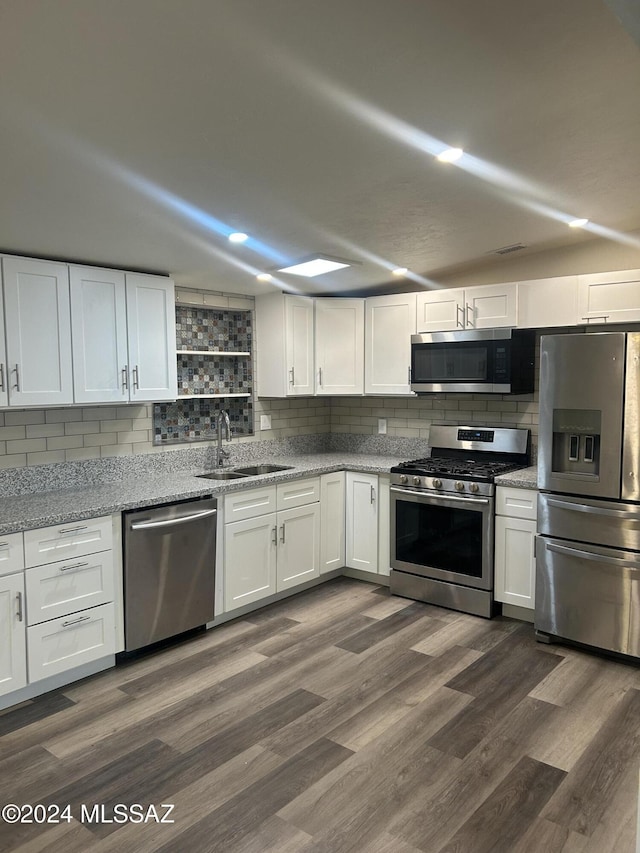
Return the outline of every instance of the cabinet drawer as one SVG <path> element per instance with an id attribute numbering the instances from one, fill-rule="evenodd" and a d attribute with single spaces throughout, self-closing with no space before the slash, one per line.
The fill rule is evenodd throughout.
<path id="1" fill-rule="evenodd" d="M 111 551 L 106 551 L 78 560 L 66 561 L 30 568 L 26 570 L 27 610 L 28 625 L 33 625 L 50 619 L 62 617 L 68 614 L 113 601 L 114 594 L 113 556 Z"/>
<path id="2" fill-rule="evenodd" d="M 537 516 L 537 491 L 533 490 L 498 486 L 496 490 L 496 514 L 501 515 L 532 520 L 536 520 Z"/>
<path id="3" fill-rule="evenodd" d="M 276 485 L 272 485 L 259 488 L 238 492 L 225 496 L 224 511 L 225 523 L 240 521 L 276 511 Z"/>
<path id="4" fill-rule="evenodd" d="M 277 485 L 277 510 L 279 511 L 304 505 L 320 501 L 320 477 L 314 477 L 282 483 Z"/>
<path id="5" fill-rule="evenodd" d="M 110 515 L 99 518 L 68 523 L 24 532 L 25 564 L 29 567 L 64 560 L 111 549 L 112 545 L 112 524 Z"/>
<path id="6" fill-rule="evenodd" d="M 24 567 L 24 558 L 23 533 L 15 533 L 0 537 L 0 576 L 22 571 Z"/>
<path id="7" fill-rule="evenodd" d="M 92 609 L 32 626 L 27 628 L 28 670 L 31 683 L 94 661 L 106 656 L 115 654 L 115 623 L 113 602 Z"/>

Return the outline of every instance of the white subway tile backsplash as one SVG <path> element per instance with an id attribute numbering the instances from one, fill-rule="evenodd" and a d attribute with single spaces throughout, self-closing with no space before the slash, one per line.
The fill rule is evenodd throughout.
<path id="1" fill-rule="evenodd" d="M 44 411 L 46 423 L 61 423 L 73 421 L 79 421 L 83 419 L 83 409 L 79 408 L 69 408 L 65 409 L 48 409 Z"/>
<path id="2" fill-rule="evenodd" d="M 65 425 L 62 423 L 46 424 L 41 424 L 26 426 L 26 438 L 46 438 L 54 436 L 60 436 L 64 435 L 65 429 Z"/>
<path id="3" fill-rule="evenodd" d="M 47 449 L 46 439 L 39 438 L 39 439 L 8 440 L 6 445 L 8 454 L 20 454 L 38 451 L 43 451 Z"/>
<path id="4" fill-rule="evenodd" d="M 0 427 L 0 440 L 7 440 L 22 439 L 26 437 L 26 426 L 6 426 L 4 427 Z"/>
<path id="5" fill-rule="evenodd" d="M 6 426 L 37 424 L 43 424 L 45 420 L 43 410 L 26 410 L 24 411 L 9 411 L 5 412 L 5 422 Z"/>

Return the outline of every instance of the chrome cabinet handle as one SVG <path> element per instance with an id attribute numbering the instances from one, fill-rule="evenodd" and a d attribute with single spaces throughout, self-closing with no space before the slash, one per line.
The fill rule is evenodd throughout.
<path id="1" fill-rule="evenodd" d="M 133 370 L 133 390 L 139 390 L 139 369 L 137 365 L 136 365 Z"/>
<path id="2" fill-rule="evenodd" d="M 370 502 L 372 505 L 375 501 L 375 488 L 372 484 L 370 487 Z"/>
<path id="3" fill-rule="evenodd" d="M 272 532 L 272 543 L 274 546 L 277 545 L 277 526 L 274 526 Z"/>
<path id="4" fill-rule="evenodd" d="M 4 363 L 0 363 L 0 391 L 5 391 Z"/>
<path id="5" fill-rule="evenodd" d="M 319 385 L 321 386 L 323 385 L 322 374 L 322 368 L 321 366 L 318 370 Z"/>
<path id="6" fill-rule="evenodd" d="M 473 317 L 473 312 L 474 310 L 472 306 L 467 303 L 466 306 L 466 325 L 472 327 L 474 326 Z"/>
<path id="7" fill-rule="evenodd" d="M 602 320 L 607 321 L 610 315 L 592 315 L 590 316 L 584 316 L 580 319 L 586 320 L 588 324 L 591 320 Z"/>
<path id="8" fill-rule="evenodd" d="M 20 364 L 16 363 L 14 370 L 16 377 L 16 381 L 14 386 L 15 390 L 19 392 L 20 390 L 19 366 L 19 365 Z"/>
<path id="9" fill-rule="evenodd" d="M 78 624 L 83 622 L 90 621 L 91 617 L 89 616 L 82 616 L 77 619 L 68 621 L 62 622 L 62 627 L 67 627 Z"/>
<path id="10" fill-rule="evenodd" d="M 122 372 L 122 387 L 123 391 L 128 389 L 129 385 L 128 380 L 128 365 L 125 365 L 122 369 L 121 374 Z"/>
<path id="11" fill-rule="evenodd" d="M 89 562 L 78 562 L 80 563 L 71 564 L 59 568 L 59 572 L 65 572 L 70 571 L 89 566 Z"/>
<path id="12" fill-rule="evenodd" d="M 65 535 L 89 529 L 87 525 L 83 525 L 81 526 L 75 526 L 70 528 L 62 529 L 64 528 L 58 529 L 58 534 Z"/>
<path id="13" fill-rule="evenodd" d="M 465 328 L 465 312 L 463 307 L 456 303 L 456 327 L 460 326 L 461 328 Z M 462 314 L 462 320 L 459 319 L 460 314 Z"/>
<path id="14" fill-rule="evenodd" d="M 285 524 L 284 522 L 281 526 L 281 544 L 285 544 Z"/>
<path id="15" fill-rule="evenodd" d="M 294 369 L 292 366 L 289 370 L 289 384 L 293 386 L 295 384 L 294 379 Z"/>
<path id="16" fill-rule="evenodd" d="M 16 596 L 17 607 L 17 611 L 16 615 L 19 622 L 23 621 L 22 593 L 23 592 L 18 592 Z"/>

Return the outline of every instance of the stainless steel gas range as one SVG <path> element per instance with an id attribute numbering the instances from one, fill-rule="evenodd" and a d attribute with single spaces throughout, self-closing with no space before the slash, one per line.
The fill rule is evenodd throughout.
<path id="1" fill-rule="evenodd" d="M 391 469 L 391 593 L 490 618 L 494 613 L 494 509 L 495 477 L 529 465 L 529 429 L 432 425 L 430 432 L 432 456 L 400 464 Z"/>

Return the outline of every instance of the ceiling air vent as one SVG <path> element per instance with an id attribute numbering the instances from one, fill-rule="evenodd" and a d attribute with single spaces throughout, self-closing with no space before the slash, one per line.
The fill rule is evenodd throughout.
<path id="1" fill-rule="evenodd" d="M 506 255 L 515 252 L 525 249 L 527 246 L 521 243 L 517 243 L 494 250 L 490 254 Z"/>

